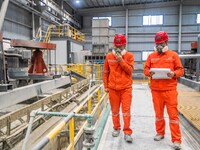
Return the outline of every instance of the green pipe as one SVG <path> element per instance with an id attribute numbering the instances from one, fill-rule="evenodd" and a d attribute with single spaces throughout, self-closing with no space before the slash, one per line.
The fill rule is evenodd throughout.
<path id="1" fill-rule="evenodd" d="M 42 111 L 38 111 L 37 110 L 36 115 L 51 116 L 55 116 L 66 117 L 70 114 L 72 113 L 55 112 L 48 112 Z M 94 117 L 92 115 L 88 114 L 74 114 L 74 117 L 81 118 L 91 119 Z"/>
<path id="2" fill-rule="evenodd" d="M 48 112 L 42 111 L 38 111 L 37 110 L 36 115 L 50 116 L 55 116 L 66 117 L 70 114 L 72 113 L 68 113 L 56 112 Z"/>
<path id="3" fill-rule="evenodd" d="M 110 105 L 108 104 L 104 113 L 102 117 L 103 117 L 100 122 L 98 126 L 95 130 L 96 131 L 94 137 L 96 138 L 95 142 L 95 146 L 92 148 L 90 149 L 93 150 L 97 150 L 98 146 L 104 130 L 105 125 L 107 121 L 110 111 Z"/>
<path id="4" fill-rule="evenodd" d="M 52 116 L 54 116 L 67 117 L 62 121 L 46 136 L 32 149 L 35 150 L 40 150 L 52 140 L 52 138 L 54 138 L 56 134 L 55 135 L 55 130 L 56 132 L 60 130 L 61 130 L 60 126 L 65 124 L 73 117 L 77 117 L 86 118 L 88 122 L 88 126 L 92 126 L 93 122 L 93 116 L 89 114 L 79 114 L 71 113 L 55 112 L 50 112 L 39 111 L 35 112 L 35 115 Z"/>
<path id="5" fill-rule="evenodd" d="M 68 117 L 66 116 L 68 116 L 72 114 L 73 114 L 73 117 L 78 118 L 82 118 L 87 119 L 88 123 L 88 127 L 91 127 L 93 124 L 93 115 L 89 114 L 79 114 L 71 113 L 57 112 L 48 112 L 42 111 L 38 111 L 34 114 L 36 115 L 51 116 Z"/>

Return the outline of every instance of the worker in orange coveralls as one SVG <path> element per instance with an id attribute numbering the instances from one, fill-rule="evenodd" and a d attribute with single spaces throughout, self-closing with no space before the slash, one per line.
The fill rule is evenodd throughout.
<path id="1" fill-rule="evenodd" d="M 129 52 L 125 49 L 126 43 L 126 38 L 123 34 L 119 34 L 114 37 L 114 41 L 113 43 L 115 48 L 113 49 L 111 53 L 108 53 L 104 62 L 103 80 L 104 84 L 105 91 L 109 93 L 109 98 L 111 107 L 113 124 L 114 124 L 112 135 L 114 137 L 118 137 L 120 133 L 121 126 L 120 125 L 120 117 L 119 113 L 120 109 L 120 105 L 122 105 L 122 109 L 124 124 L 124 129 L 123 127 L 125 141 L 130 142 L 132 142 L 132 136 L 131 138 L 132 131 L 130 127 L 131 113 L 132 91 L 132 73 L 134 68 L 133 66 L 134 62 L 134 58 L 133 54 Z"/>
<path id="2" fill-rule="evenodd" d="M 181 149 L 181 135 L 179 122 L 178 111 L 177 107 L 178 103 L 177 96 L 178 96 L 177 87 L 177 78 L 181 77 L 183 75 L 184 71 L 184 70 L 179 57 L 178 54 L 171 50 L 169 50 L 167 45 L 168 43 L 168 38 L 169 40 L 167 33 L 163 31 L 156 32 L 155 39 L 156 48 L 155 46 L 155 52 L 151 53 L 148 57 L 145 64 L 144 73 L 146 76 L 150 77 L 150 86 L 152 94 L 153 101 L 156 118 L 156 123 L 155 121 L 157 135 L 154 138 L 155 141 L 159 141 L 163 139 L 165 134 L 164 106 L 166 106 L 169 117 L 169 123 L 173 145 L 174 149 L 177 150 Z M 150 70 L 152 68 L 169 68 L 171 71 L 166 75 L 170 78 L 168 79 L 153 79 L 155 72 L 154 72 Z"/>

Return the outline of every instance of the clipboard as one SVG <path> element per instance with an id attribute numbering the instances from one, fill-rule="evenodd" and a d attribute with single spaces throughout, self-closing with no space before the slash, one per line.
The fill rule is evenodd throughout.
<path id="1" fill-rule="evenodd" d="M 152 76 L 152 79 L 171 79 L 171 77 L 168 77 L 167 74 L 168 73 L 172 70 L 169 68 L 152 68 L 149 70 L 156 73 Z"/>

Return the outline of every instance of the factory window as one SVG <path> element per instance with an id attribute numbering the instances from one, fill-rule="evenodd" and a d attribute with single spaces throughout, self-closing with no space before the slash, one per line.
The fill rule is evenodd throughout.
<path id="1" fill-rule="evenodd" d="M 200 23 L 200 14 L 197 14 L 197 23 Z"/>
<path id="2" fill-rule="evenodd" d="M 162 25 L 163 23 L 163 15 L 158 15 L 154 16 L 148 15 L 150 16 L 143 16 L 143 25 Z"/>
<path id="3" fill-rule="evenodd" d="M 97 17 L 93 17 L 93 19 L 106 19 L 107 18 L 109 21 L 109 26 L 113 26 L 112 25 L 111 17 Z"/>

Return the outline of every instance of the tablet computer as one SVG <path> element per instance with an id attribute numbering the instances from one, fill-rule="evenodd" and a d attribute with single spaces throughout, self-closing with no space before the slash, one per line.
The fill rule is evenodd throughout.
<path id="1" fill-rule="evenodd" d="M 171 77 L 168 77 L 167 74 L 168 73 L 171 71 L 169 68 L 152 68 L 149 70 L 156 73 L 152 76 L 152 79 L 171 79 Z"/>

